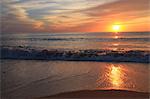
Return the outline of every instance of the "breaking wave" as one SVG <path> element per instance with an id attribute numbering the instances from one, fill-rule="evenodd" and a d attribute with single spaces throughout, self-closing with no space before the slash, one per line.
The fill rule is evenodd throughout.
<path id="1" fill-rule="evenodd" d="M 1 54 L 1 59 L 13 59 L 36 60 L 57 60 L 74 61 L 97 61 L 114 62 L 136 62 L 149 63 L 149 58 L 150 54 L 149 51 L 130 50 L 127 51 L 123 50 L 118 51 L 110 50 L 96 50 L 92 49 L 82 50 L 77 50 L 59 49 L 49 49 L 51 50 L 45 49 L 28 48 L 20 46 L 19 46 L 17 47 L 2 47 L 0 48 Z"/>

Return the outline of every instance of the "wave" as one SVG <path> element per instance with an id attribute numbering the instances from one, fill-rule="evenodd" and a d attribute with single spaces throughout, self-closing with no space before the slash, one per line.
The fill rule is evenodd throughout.
<path id="1" fill-rule="evenodd" d="M 17 41 L 21 40 L 28 41 L 145 41 L 146 42 L 150 40 L 149 37 L 144 37 L 142 38 L 116 38 L 118 39 L 114 38 L 2 38 L 2 41 Z"/>
<path id="2" fill-rule="evenodd" d="M 90 61 L 113 62 L 136 62 L 149 63 L 149 58 L 150 54 L 149 51 L 145 51 L 131 50 L 126 51 L 124 50 L 117 51 L 111 50 L 96 50 L 92 49 L 84 50 L 77 50 L 53 49 L 49 50 L 45 49 L 41 49 L 29 48 L 20 46 L 18 47 L 2 47 L 0 48 L 1 54 L 1 59 L 17 59 L 34 60 L 57 60 L 74 61 Z"/>

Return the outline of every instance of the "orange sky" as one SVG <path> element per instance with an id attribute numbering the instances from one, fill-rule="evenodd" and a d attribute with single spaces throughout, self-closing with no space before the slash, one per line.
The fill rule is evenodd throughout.
<path id="1" fill-rule="evenodd" d="M 120 31 L 124 32 L 125 31 L 150 31 L 149 25 L 150 26 L 149 20 L 150 18 L 150 13 L 149 0 L 39 0 L 37 1 L 33 0 L 27 1 L 29 0 L 11 0 L 7 1 L 8 0 L 1 2 L 3 7 L 2 12 L 2 31 L 3 33 L 8 32 L 8 33 L 19 32 L 23 33 L 24 32 L 108 32 L 113 32 L 112 27 L 114 24 L 118 24 L 121 26 Z"/>

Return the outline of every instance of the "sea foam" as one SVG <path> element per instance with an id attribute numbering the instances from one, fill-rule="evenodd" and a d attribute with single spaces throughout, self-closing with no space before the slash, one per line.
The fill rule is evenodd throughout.
<path id="1" fill-rule="evenodd" d="M 126 51 L 122 50 L 121 51 L 107 50 L 96 50 L 92 49 L 84 50 L 71 50 L 53 49 L 49 50 L 47 49 L 43 49 L 27 48 L 23 47 L 19 46 L 21 47 L 1 47 L 0 52 L 1 50 L 1 59 L 17 59 L 34 60 L 57 60 L 74 61 L 97 61 L 114 62 L 136 62 L 149 63 L 149 58 L 150 54 L 149 51 L 130 50 Z"/>

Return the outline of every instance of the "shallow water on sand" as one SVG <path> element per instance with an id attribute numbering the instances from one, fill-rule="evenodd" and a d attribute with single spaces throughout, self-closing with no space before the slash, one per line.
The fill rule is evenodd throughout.
<path id="1" fill-rule="evenodd" d="M 149 74 L 149 64 L 139 63 L 127 63 L 119 62 L 121 63 L 103 62 L 85 62 L 63 61 L 52 61 L 20 60 L 2 60 L 1 62 L 2 76 L 2 93 L 3 97 L 10 99 L 16 99 L 21 97 L 21 99 L 29 97 L 37 97 L 46 96 L 58 93 L 79 90 L 83 90 L 90 89 L 88 90 L 103 89 L 121 89 L 137 91 L 142 92 L 149 92 L 149 80 L 148 82 Z"/>

